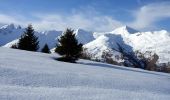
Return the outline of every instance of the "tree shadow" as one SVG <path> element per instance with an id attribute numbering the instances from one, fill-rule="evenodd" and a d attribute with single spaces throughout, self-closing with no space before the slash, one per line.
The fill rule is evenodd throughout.
<path id="1" fill-rule="evenodd" d="M 136 72 L 149 74 L 154 75 L 163 76 L 170 77 L 170 75 L 166 74 L 168 75 L 164 75 L 167 73 L 157 72 L 155 72 L 141 69 L 137 68 L 133 68 L 122 66 L 113 65 L 104 63 L 99 63 L 95 62 L 91 63 L 79 62 L 77 63 L 80 64 L 91 66 L 104 67 L 115 69 L 121 70 L 128 71 Z M 169 77 L 168 79 L 170 79 Z"/>
<path id="2" fill-rule="evenodd" d="M 70 63 L 78 63 L 73 60 L 68 59 L 61 57 L 51 57 L 52 59 L 57 61 Z"/>

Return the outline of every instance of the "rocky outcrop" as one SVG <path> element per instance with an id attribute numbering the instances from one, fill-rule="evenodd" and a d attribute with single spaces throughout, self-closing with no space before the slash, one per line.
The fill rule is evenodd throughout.
<path id="1" fill-rule="evenodd" d="M 155 71 L 157 66 L 156 65 L 157 60 L 158 62 L 159 56 L 156 54 L 154 54 L 148 62 L 146 67 L 146 71 L 147 70 Z"/>

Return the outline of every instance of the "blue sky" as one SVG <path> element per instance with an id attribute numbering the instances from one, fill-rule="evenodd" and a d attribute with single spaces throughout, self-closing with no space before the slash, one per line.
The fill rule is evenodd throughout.
<path id="1" fill-rule="evenodd" d="M 0 0 L 0 25 L 6 24 L 13 23 L 25 26 L 28 24 L 32 23 L 34 27 L 38 30 L 52 30 L 50 29 L 62 30 L 68 27 L 75 28 L 81 28 L 92 31 L 111 31 L 116 28 L 122 26 L 127 25 L 134 28 L 142 31 L 157 30 L 165 29 L 170 31 L 170 2 L 169 0 Z"/>

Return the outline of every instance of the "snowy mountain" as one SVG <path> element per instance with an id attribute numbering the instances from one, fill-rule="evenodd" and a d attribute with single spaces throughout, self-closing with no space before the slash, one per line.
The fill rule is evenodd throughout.
<path id="1" fill-rule="evenodd" d="M 126 51 L 139 51 L 142 53 L 146 53 L 144 52 L 151 51 L 152 53 L 156 53 L 159 57 L 159 62 L 157 63 L 165 63 L 170 62 L 170 33 L 164 30 L 159 31 L 147 32 L 140 32 L 133 29 L 127 26 L 123 26 L 123 27 L 118 28 L 111 32 L 107 32 L 99 33 L 95 32 L 93 37 L 97 38 L 93 41 L 83 46 L 88 49 L 86 50 L 90 52 L 96 57 L 101 57 L 102 52 L 108 49 L 114 52 L 113 48 L 116 49 L 118 49 L 116 45 L 116 43 L 120 44 Z M 115 57 L 115 55 L 112 56 Z"/>
<path id="2" fill-rule="evenodd" d="M 93 35 L 96 39 L 97 38 L 102 35 L 107 34 L 112 34 L 110 33 L 119 35 L 123 36 L 127 36 L 129 34 L 134 34 L 138 32 L 140 32 L 136 30 L 127 26 L 123 26 L 118 28 L 117 28 L 114 30 L 110 32 L 94 32 Z"/>
<path id="3" fill-rule="evenodd" d="M 159 62 L 157 63 L 165 63 L 170 62 L 170 33 L 165 30 L 148 32 L 141 32 L 127 26 L 123 26 L 123 27 L 118 28 L 110 32 L 92 32 L 86 31 L 82 29 L 78 29 L 74 31 L 75 35 L 79 42 L 83 43 L 85 48 L 87 48 L 87 51 L 91 53 L 94 57 L 95 58 L 101 59 L 102 53 L 106 51 L 110 51 L 113 55 L 112 58 L 115 59 L 115 57 L 120 56 L 118 52 L 112 49 L 118 49 L 117 43 L 121 45 L 128 52 L 134 51 L 138 51 L 142 53 L 149 51 L 153 53 L 156 53 L 159 57 Z M 6 25 L 0 28 L 0 45 L 6 47 L 10 47 L 14 44 L 17 43 L 18 39 L 25 29 L 13 24 L 9 24 L 11 25 Z M 50 49 L 54 48 L 56 46 L 58 37 L 62 34 L 62 31 L 61 31 L 51 30 L 53 31 L 37 32 L 36 31 L 36 35 L 39 37 L 40 45 L 40 50 L 46 43 L 49 45 Z"/>
<path id="4" fill-rule="evenodd" d="M 170 75 L 165 73 L 146 71 L 141 69 L 129 68 L 121 66 L 117 66 L 96 62 L 85 60 L 79 60 L 77 64 L 71 63 L 59 62 L 54 59 L 59 56 L 55 54 L 46 54 L 35 52 L 31 52 L 22 50 L 18 50 L 5 48 L 0 48 L 0 65 L 0 99 L 3 100 L 169 100 L 170 96 L 170 85 L 169 87 L 170 79 Z"/>

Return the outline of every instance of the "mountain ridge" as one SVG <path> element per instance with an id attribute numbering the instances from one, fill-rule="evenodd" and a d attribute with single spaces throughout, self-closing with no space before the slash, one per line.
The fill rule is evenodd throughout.
<path id="1" fill-rule="evenodd" d="M 170 44 L 170 34 L 169 32 L 165 30 L 157 31 L 152 31 L 144 32 L 138 31 L 128 26 L 125 26 L 117 28 L 110 32 L 95 32 L 87 31 L 82 29 L 78 29 L 74 31 L 75 35 L 78 40 L 79 41 L 84 44 L 84 48 L 85 47 L 96 57 L 101 58 L 101 53 L 109 48 L 109 50 L 113 49 L 118 49 L 118 46 L 116 46 L 116 43 L 118 43 L 130 52 L 133 51 L 139 51 L 143 53 L 150 51 L 159 55 L 160 56 L 159 63 L 165 63 L 170 62 L 170 46 L 167 45 Z M 0 29 L 0 45 L 5 47 L 9 47 L 13 44 L 17 42 L 17 40 L 24 31 L 25 29 L 18 25 L 10 24 L 11 25 L 2 26 Z M 49 45 L 50 49 L 54 48 L 56 46 L 58 37 L 64 32 L 61 31 L 51 30 L 49 31 L 39 32 L 35 31 L 35 34 L 39 37 L 40 45 L 40 50 L 46 43 Z M 104 39 L 108 39 L 109 41 L 105 40 L 103 41 L 102 38 Z M 99 50 L 102 48 L 108 48 L 106 49 Z M 96 55 L 100 53 L 100 57 Z M 102 42 L 100 41 L 107 42 L 105 43 L 100 43 Z M 114 50 L 111 52 L 115 52 Z"/>

